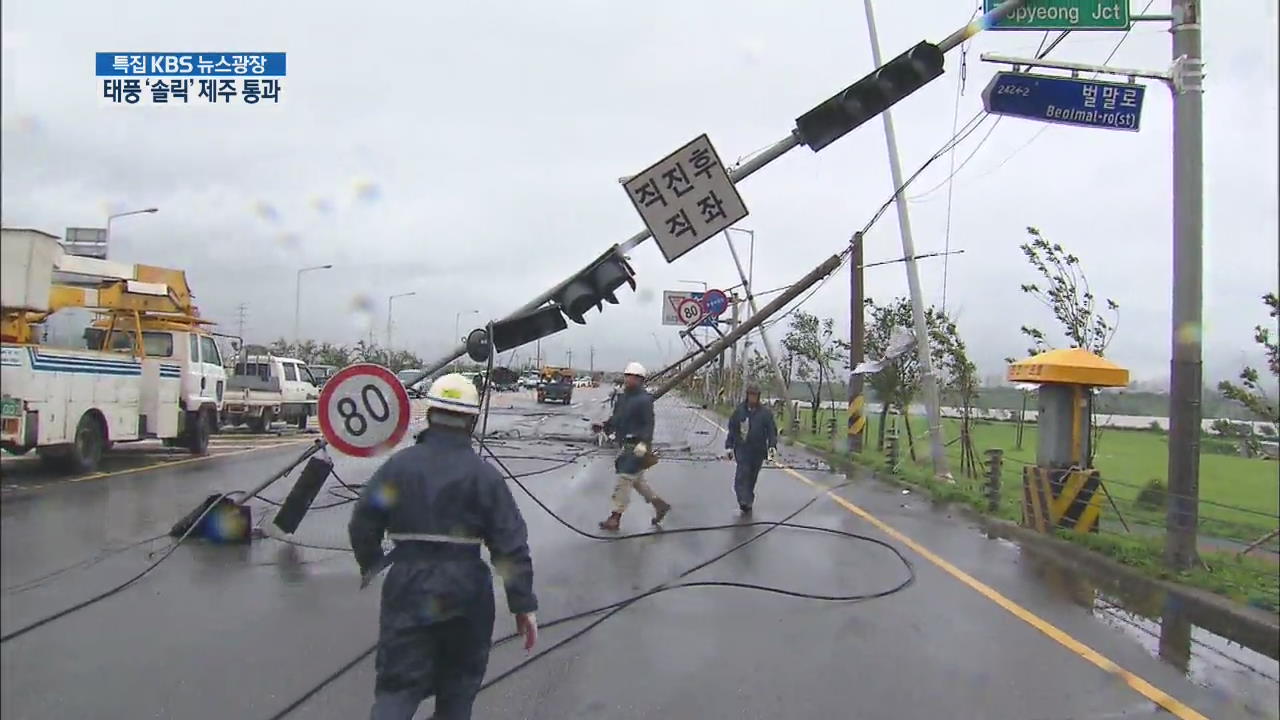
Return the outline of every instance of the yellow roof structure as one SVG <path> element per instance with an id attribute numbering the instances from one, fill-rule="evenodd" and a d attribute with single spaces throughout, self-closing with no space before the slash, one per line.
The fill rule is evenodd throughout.
<path id="1" fill-rule="evenodd" d="M 1053 350 L 1010 364 L 1007 374 L 1008 381 L 1017 382 L 1071 384 L 1098 387 L 1126 387 L 1129 382 L 1129 371 L 1099 356 L 1080 348 Z"/>

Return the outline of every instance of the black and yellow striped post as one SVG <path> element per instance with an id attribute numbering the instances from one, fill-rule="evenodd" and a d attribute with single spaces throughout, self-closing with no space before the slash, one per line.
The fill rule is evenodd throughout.
<path id="1" fill-rule="evenodd" d="M 1062 470 L 1027 466 L 1024 471 L 1023 525 L 1046 533 L 1055 527 L 1083 533 L 1098 533 L 1103 497 L 1100 476 L 1097 470 Z"/>
<path id="2" fill-rule="evenodd" d="M 848 408 L 847 425 L 848 447 L 850 452 L 862 452 L 863 442 L 866 425 L 865 408 L 865 395 L 858 394 L 849 401 Z"/>

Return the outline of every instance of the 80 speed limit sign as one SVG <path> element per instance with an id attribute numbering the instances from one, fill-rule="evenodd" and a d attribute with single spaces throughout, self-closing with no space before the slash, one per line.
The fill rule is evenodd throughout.
<path id="1" fill-rule="evenodd" d="M 334 448 L 347 455 L 365 457 L 375 455 L 395 447 L 406 433 L 410 417 L 410 404 L 406 390 L 400 380 L 386 368 L 374 364 L 362 363 L 349 366 L 336 373 L 324 386 L 318 401 L 319 424 L 324 437 Z"/>

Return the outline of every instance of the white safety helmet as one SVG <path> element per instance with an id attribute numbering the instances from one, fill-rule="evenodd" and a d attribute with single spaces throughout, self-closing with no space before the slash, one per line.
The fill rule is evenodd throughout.
<path id="1" fill-rule="evenodd" d="M 645 368 L 640 364 L 636 362 L 631 362 L 626 367 L 623 374 L 626 375 L 634 375 L 642 378 L 647 375 Z"/>
<path id="2" fill-rule="evenodd" d="M 426 406 L 429 411 L 433 409 L 448 412 L 474 416 L 480 414 L 480 400 L 478 391 L 474 383 L 463 375 L 456 373 L 450 373 L 439 378 L 433 382 L 426 396 Z"/>

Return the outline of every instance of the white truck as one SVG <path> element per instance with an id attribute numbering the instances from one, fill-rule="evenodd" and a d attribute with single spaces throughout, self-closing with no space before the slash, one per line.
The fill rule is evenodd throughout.
<path id="1" fill-rule="evenodd" d="M 0 228 L 0 448 L 19 456 L 34 449 L 47 464 L 71 472 L 92 472 L 112 444 L 156 438 L 203 455 L 216 428 L 227 377 L 216 344 L 194 305 L 183 271 L 143 265 L 132 265 L 65 254 L 56 236 L 36 230 Z M 95 309 L 99 316 L 84 333 L 85 349 L 54 349 L 41 346 L 35 338 L 50 315 L 67 308 Z"/>
<path id="2" fill-rule="evenodd" d="M 267 354 L 242 356 L 236 364 L 234 372 L 228 379 L 228 387 L 222 411 L 223 426 L 246 425 L 254 432 L 264 432 L 277 420 L 282 420 L 301 429 L 307 429 L 308 419 L 317 413 L 319 390 L 307 366 L 299 360 Z"/>

